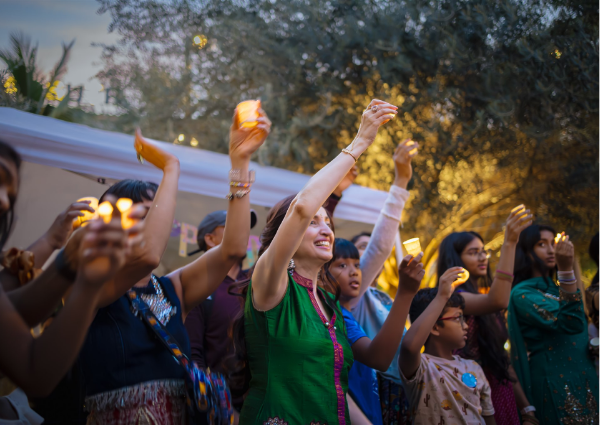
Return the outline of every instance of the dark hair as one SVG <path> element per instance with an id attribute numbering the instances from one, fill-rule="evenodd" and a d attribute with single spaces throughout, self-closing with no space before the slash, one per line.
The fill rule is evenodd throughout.
<path id="1" fill-rule="evenodd" d="M 370 238 L 372 236 L 372 232 L 368 232 L 364 231 L 366 232 L 362 232 L 352 237 L 350 241 L 354 244 L 358 241 L 358 239 L 365 236 Z"/>
<path id="2" fill-rule="evenodd" d="M 592 259 L 598 267 L 599 263 L 599 233 L 597 232 L 592 238 L 590 243 L 589 250 L 589 254 Z M 593 278 L 592 277 L 591 285 L 598 285 L 599 281 L 599 275 L 598 270 Z"/>
<path id="3" fill-rule="evenodd" d="M 480 348 L 478 352 L 483 367 L 488 370 L 500 381 L 510 380 L 509 370 L 510 362 L 504 347 L 505 339 L 507 332 L 503 317 L 498 313 L 472 317 L 476 326 L 472 331 Z M 469 244 L 476 238 L 484 243 L 483 239 L 477 232 L 454 232 L 447 236 L 440 245 L 439 249 L 437 273 L 438 277 L 438 286 L 440 277 L 451 267 L 465 267 L 461 255 Z M 478 284 L 472 275 L 467 282 L 459 286 L 459 290 L 471 293 L 478 294 Z M 468 341 L 467 345 L 461 350 L 461 356 L 468 358 L 476 357 L 475 352 L 469 348 L 474 341 Z M 489 263 L 484 283 L 489 287 L 492 282 Z"/>
<path id="4" fill-rule="evenodd" d="M 411 323 L 414 323 L 436 297 L 438 292 L 438 288 L 426 288 L 418 291 L 412 301 L 409 311 L 409 315 Z M 459 308 L 464 310 L 464 298 L 459 294 L 461 293 L 454 292 L 445 305 L 440 317 L 442 317 L 448 308 Z M 440 326 L 443 326 L 443 322 L 439 322 Z"/>
<path id="5" fill-rule="evenodd" d="M 360 259 L 360 255 L 357 248 L 352 242 L 342 238 L 336 238 L 335 241 L 334 254 L 330 263 L 331 263 L 339 258 L 348 259 Z"/>
<path id="6" fill-rule="evenodd" d="M 8 210 L 0 216 L 0 250 L 4 248 L 4 246 L 10 235 L 14 222 L 14 209 L 16 201 L 16 198 L 11 200 L 10 205 Z M 20 156 L 12 146 L 0 141 L 0 157 L 1 157 L 15 164 L 18 175 L 22 161 Z"/>
<path id="7" fill-rule="evenodd" d="M 229 335 L 233 342 L 234 350 L 233 354 L 224 360 L 224 365 L 229 379 L 229 383 L 233 390 L 240 389 L 247 390 L 250 377 L 250 373 L 247 363 L 245 344 L 244 317 L 244 304 L 246 300 L 249 285 L 255 266 L 248 271 L 248 279 L 230 286 L 228 294 L 241 297 L 242 301 L 242 308 L 234 320 L 229 330 Z M 270 211 L 267 217 L 267 223 L 260 236 L 261 246 L 258 253 L 257 261 L 270 246 L 278 231 L 288 211 L 297 195 L 291 195 L 278 202 Z M 329 270 L 330 262 L 324 265 L 319 274 L 319 284 L 327 291 L 334 294 L 336 303 L 342 290 Z M 324 301 L 334 311 L 338 311 L 337 307 L 327 296 Z M 331 223 L 331 229 L 335 233 L 333 222 L 330 212 L 325 209 Z M 335 257 L 335 243 L 332 256 Z"/>
<path id="8" fill-rule="evenodd" d="M 118 182 L 113 185 L 101 196 L 100 201 L 101 203 L 103 201 L 106 195 L 112 195 L 118 198 L 129 198 L 135 203 L 140 203 L 146 200 L 153 200 L 158 189 L 158 185 L 156 183 L 131 179 L 126 179 Z"/>
<path id="9" fill-rule="evenodd" d="M 554 270 L 548 268 L 543 260 L 536 255 L 534 250 L 535 246 L 541 239 L 541 231 L 550 231 L 554 237 L 556 233 L 552 227 L 545 225 L 532 225 L 521 232 L 516 248 L 514 277 L 513 287 L 526 280 L 533 278 L 535 268 L 542 274 L 548 287 L 552 284 L 552 279 L 554 275 Z"/>

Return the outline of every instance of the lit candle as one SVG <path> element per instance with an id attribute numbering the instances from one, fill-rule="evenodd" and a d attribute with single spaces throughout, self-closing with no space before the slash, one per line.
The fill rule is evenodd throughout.
<path id="1" fill-rule="evenodd" d="M 555 243 L 557 243 L 566 239 L 564 235 L 563 236 L 564 231 L 563 233 L 557 233 L 556 237 L 555 238 Z"/>
<path id="2" fill-rule="evenodd" d="M 108 224 L 112 219 L 113 207 L 111 203 L 107 201 L 104 202 L 99 205 L 97 212 L 101 219 L 102 218 L 104 222 Z"/>
<path id="3" fill-rule="evenodd" d="M 420 243 L 419 238 L 414 238 L 403 242 L 403 244 L 408 254 L 414 256 L 412 257 L 416 257 L 422 251 Z"/>
<path id="4" fill-rule="evenodd" d="M 454 287 L 454 288 L 464 283 L 469 279 L 470 275 L 470 274 L 467 270 L 463 268 L 461 273 L 459 274 L 457 279 L 452 283 L 452 287 Z"/>
<path id="5" fill-rule="evenodd" d="M 511 210 L 511 213 L 520 213 L 520 211 L 525 210 L 525 206 L 526 205 L 522 204 L 516 207 Z"/>
<path id="6" fill-rule="evenodd" d="M 98 199 L 93 197 L 83 197 L 85 198 L 78 199 L 77 202 L 89 201 L 90 207 L 96 212 L 82 211 L 80 212 L 84 215 L 74 219 L 74 225 L 76 228 L 81 226 L 82 227 L 86 226 L 90 220 L 97 218 L 98 203 Z"/>
<path id="7" fill-rule="evenodd" d="M 236 109 L 240 125 L 240 127 L 249 128 L 253 128 L 258 124 L 257 120 L 259 117 L 259 110 L 261 106 L 260 100 L 248 100 L 238 104 Z"/>
<path id="8" fill-rule="evenodd" d="M 130 228 L 135 224 L 135 221 L 127 216 L 131 212 L 131 208 L 133 204 L 133 200 L 126 198 L 120 198 L 116 203 L 117 209 L 121 212 L 121 216 L 122 228 L 126 230 Z"/>

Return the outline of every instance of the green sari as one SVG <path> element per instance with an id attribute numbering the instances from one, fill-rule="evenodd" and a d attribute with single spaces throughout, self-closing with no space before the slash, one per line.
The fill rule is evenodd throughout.
<path id="1" fill-rule="evenodd" d="M 508 311 L 508 327 L 511 345 L 511 360 L 521 384 L 531 404 L 537 408 L 535 415 L 543 425 L 564 424 L 598 424 L 598 380 L 592 359 L 588 352 L 588 339 L 587 324 L 580 291 L 572 294 L 563 291 L 551 281 L 540 277 L 521 282 L 512 290 Z"/>
<path id="2" fill-rule="evenodd" d="M 312 288 L 312 282 L 295 273 L 289 275 L 288 284 L 285 296 L 277 306 L 266 312 L 257 311 L 252 304 L 252 283 L 249 289 L 244 311 L 244 324 L 247 356 L 251 374 L 250 389 L 245 399 L 240 418 L 240 425 L 320 425 L 351 424 L 345 397 L 348 387 L 348 372 L 353 362 L 352 351 L 346 336 L 345 324 L 339 305 L 330 294 L 318 288 L 319 295 L 323 301 L 327 297 L 335 309 L 329 312 L 331 320 L 327 320 L 318 307 Z"/>

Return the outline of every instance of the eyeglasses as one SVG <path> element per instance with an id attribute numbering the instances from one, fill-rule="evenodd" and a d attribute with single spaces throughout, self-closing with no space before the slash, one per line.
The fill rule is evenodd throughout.
<path id="1" fill-rule="evenodd" d="M 492 251 L 491 249 L 480 249 L 482 250 L 471 251 L 467 252 L 467 255 L 474 257 L 479 257 L 482 255 L 484 255 L 486 259 L 489 259 L 491 257 Z"/>
<path id="2" fill-rule="evenodd" d="M 451 320 L 457 323 L 460 323 L 461 327 L 463 326 L 465 322 L 464 316 L 463 314 L 459 314 L 461 315 L 448 317 L 439 318 L 438 321 L 442 321 Z"/>

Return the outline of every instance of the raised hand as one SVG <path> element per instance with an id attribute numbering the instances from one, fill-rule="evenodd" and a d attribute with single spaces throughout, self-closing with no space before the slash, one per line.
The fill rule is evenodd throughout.
<path id="1" fill-rule="evenodd" d="M 137 128 L 135 134 L 134 147 L 139 157 L 155 166 L 163 171 L 170 166 L 179 166 L 179 161 L 177 157 L 160 148 L 155 144 L 151 143 L 144 138 L 141 133 L 141 129 Z"/>
<path id="2" fill-rule="evenodd" d="M 394 152 L 393 158 L 395 166 L 395 179 L 394 184 L 401 187 L 405 188 L 412 177 L 412 160 L 418 153 L 419 144 L 408 138 L 398 145 Z"/>
<path id="3" fill-rule="evenodd" d="M 343 179 L 334 191 L 333 194 L 341 198 L 343 192 L 353 184 L 358 174 L 358 168 L 355 164 L 352 168 Z"/>
<path id="4" fill-rule="evenodd" d="M 425 271 L 421 260 L 424 254 L 421 252 L 415 257 L 409 254 L 401 261 L 399 268 L 399 279 L 398 292 L 404 294 L 409 294 L 412 296 L 417 293 L 420 287 L 420 284 L 425 274 Z"/>
<path id="5" fill-rule="evenodd" d="M 454 291 L 453 282 L 458 278 L 460 273 L 463 271 L 463 267 L 452 267 L 447 270 L 439 279 L 438 291 L 437 296 L 448 300 Z"/>
<path id="6" fill-rule="evenodd" d="M 49 245 L 54 249 L 59 249 L 63 247 L 73 232 L 73 220 L 84 215 L 82 211 L 93 213 L 96 211 L 90 206 L 90 201 L 80 201 L 72 204 L 64 211 L 57 216 L 53 223 L 44 236 Z"/>
<path id="7" fill-rule="evenodd" d="M 384 123 L 391 119 L 390 115 L 396 116 L 398 108 L 391 104 L 374 98 L 362 115 L 361 122 L 357 137 L 363 140 L 369 144 L 372 144 L 377 134 L 379 127 Z"/>
<path id="8" fill-rule="evenodd" d="M 510 214 L 507 220 L 505 232 L 505 242 L 516 244 L 518 242 L 520 233 L 525 229 L 531 225 L 533 221 L 533 216 L 528 209 L 521 208 L 519 211 L 517 206 Z"/>
<path id="9" fill-rule="evenodd" d="M 249 160 L 252 154 L 256 152 L 265 141 L 271 130 L 271 122 L 262 108 L 259 111 L 259 115 L 256 126 L 250 128 L 242 127 L 240 125 L 237 107 L 234 113 L 232 125 L 230 129 L 230 137 L 229 154 L 232 159 L 236 159 Z"/>
<path id="10" fill-rule="evenodd" d="M 574 247 L 572 243 L 569 239 L 569 235 L 562 237 L 560 241 L 555 245 L 555 254 L 557 266 L 559 271 L 572 271 L 574 262 Z"/>

